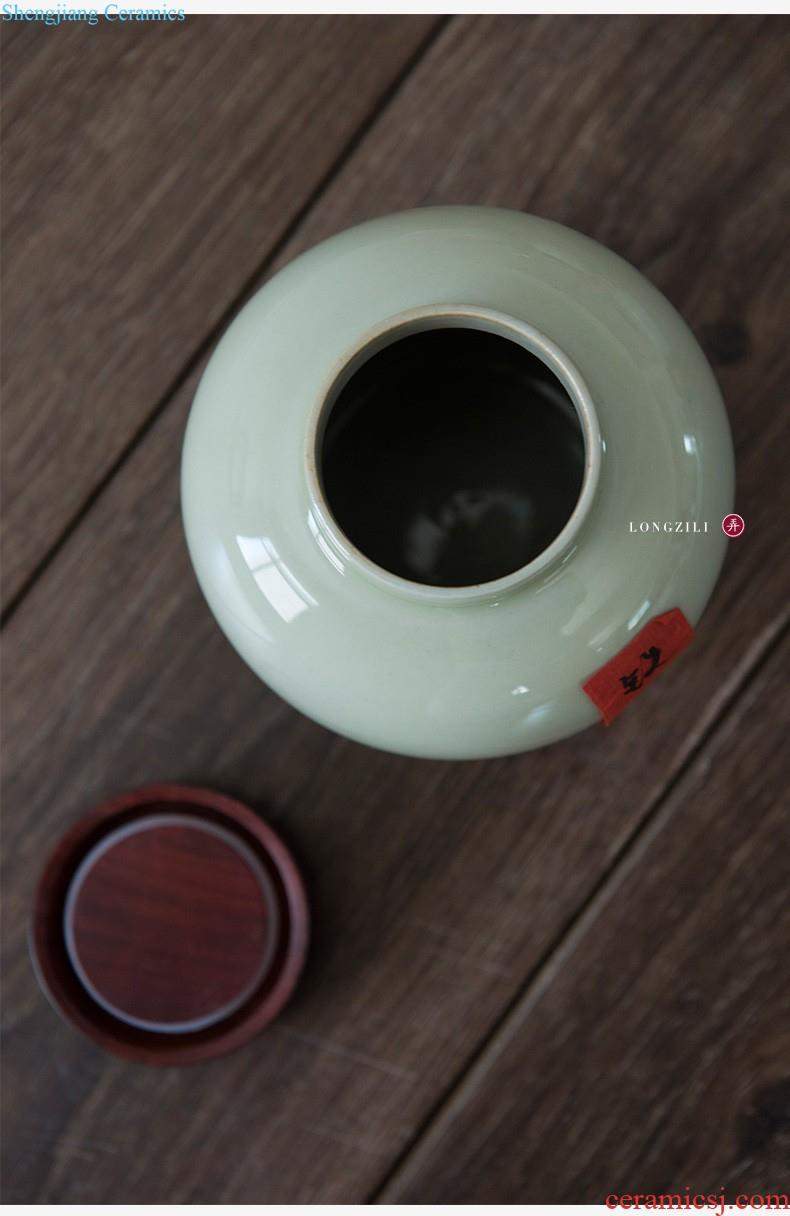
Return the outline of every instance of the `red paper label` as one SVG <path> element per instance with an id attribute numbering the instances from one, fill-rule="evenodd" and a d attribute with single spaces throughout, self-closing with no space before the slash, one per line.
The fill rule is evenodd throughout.
<path id="1" fill-rule="evenodd" d="M 675 608 L 654 618 L 619 652 L 582 685 L 583 690 L 600 711 L 605 724 L 609 725 L 670 662 L 687 647 L 693 637 L 693 629 L 680 609 Z"/>

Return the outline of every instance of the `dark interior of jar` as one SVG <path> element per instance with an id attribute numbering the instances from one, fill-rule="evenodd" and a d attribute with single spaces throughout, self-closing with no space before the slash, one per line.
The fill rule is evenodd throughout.
<path id="1" fill-rule="evenodd" d="M 381 349 L 355 371 L 332 405 L 321 442 L 319 466 L 325 496 L 337 524 L 357 549 L 383 569 L 421 584 L 449 587 L 475 585 L 503 577 L 532 561 L 553 541 L 570 518 L 581 491 L 584 468 L 584 440 L 579 418 L 566 390 L 551 370 L 537 357 L 510 338 L 472 328 L 438 328 L 410 334 Z"/>

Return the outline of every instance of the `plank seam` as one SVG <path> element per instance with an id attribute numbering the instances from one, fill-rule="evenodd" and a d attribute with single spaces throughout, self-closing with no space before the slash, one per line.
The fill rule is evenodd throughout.
<path id="1" fill-rule="evenodd" d="M 265 276 L 294 237 L 326 191 L 340 175 L 359 147 L 404 86 L 414 70 L 429 52 L 453 19 L 451 14 L 439 18 L 400 70 L 390 82 L 346 141 L 331 164 L 289 222 L 280 237 L 234 295 L 218 320 L 194 349 L 168 387 L 117 455 L 21 585 L 0 616 L 0 629 L 8 624 L 37 582 L 79 528 L 115 477 L 147 436 L 227 327 L 245 300 Z"/>
<path id="2" fill-rule="evenodd" d="M 474 1087 L 476 1076 L 487 1069 L 488 1062 L 506 1049 L 511 1025 L 525 1005 L 550 982 L 553 965 L 561 954 L 571 948 L 593 922 L 641 846 L 649 843 L 650 833 L 660 825 L 662 812 L 674 792 L 690 771 L 705 748 L 724 726 L 735 707 L 766 666 L 772 655 L 779 648 L 790 625 L 789 615 L 785 612 L 767 627 L 733 673 L 725 696 L 718 698 L 717 707 L 668 781 L 656 794 L 642 817 L 622 842 L 590 891 L 548 944 L 510 1000 L 474 1049 L 468 1059 L 441 1094 L 377 1185 L 362 1202 L 368 1204 L 394 1203 L 401 1202 L 392 1192 L 398 1181 L 414 1165 L 416 1157 L 430 1150 L 430 1142 L 441 1136 L 442 1126 L 452 1119 L 453 1109 L 464 1103 L 464 1091 Z"/>

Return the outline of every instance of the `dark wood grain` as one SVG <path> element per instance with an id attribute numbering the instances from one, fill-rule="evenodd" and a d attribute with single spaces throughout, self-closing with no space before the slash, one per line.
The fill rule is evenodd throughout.
<path id="1" fill-rule="evenodd" d="M 170 387 L 256 267 L 261 265 L 436 24 L 423 17 L 191 19 L 183 23 L 27 25 L 4 47 L 3 210 L 4 272 L 3 604 L 16 594 Z"/>
<path id="2" fill-rule="evenodd" d="M 643 267 L 685 313 L 716 361 L 734 425 L 739 471 L 738 508 L 748 521 L 692 648 L 615 726 L 521 758 L 456 765 L 405 760 L 350 744 L 302 718 L 261 685 L 233 654 L 213 624 L 188 568 L 178 514 L 177 469 L 181 434 L 196 376 L 186 383 L 32 588 L 7 630 L 6 920 L 7 1100 L 15 1113 L 6 1176 L 9 1199 L 66 1202 L 141 1201 L 349 1202 L 371 1196 L 416 1142 L 497 1023 L 586 902 L 630 854 L 631 841 L 778 637 L 787 607 L 787 568 L 776 557 L 785 533 L 779 504 L 787 458 L 783 419 L 788 369 L 782 290 L 789 269 L 780 216 L 788 184 L 776 152 L 787 98 L 780 24 L 755 20 L 474 18 L 451 23 L 302 225 L 282 257 L 356 218 L 420 202 L 480 201 L 532 207 L 600 237 Z M 278 823 L 306 869 L 316 911 L 316 946 L 294 1003 L 260 1040 L 237 1056 L 183 1073 L 147 1073 L 105 1058 L 59 1023 L 40 999 L 24 951 L 24 922 L 36 871 L 51 839 L 80 811 L 108 790 L 174 776 L 241 792 Z M 558 1196 L 564 1162 L 553 1157 L 555 1182 L 539 1200 Z"/>
<path id="3" fill-rule="evenodd" d="M 655 815 L 644 835 L 552 959 L 538 973 L 427 1136 L 380 1197 L 393 1203 L 540 1203 L 549 1194 L 556 1203 L 602 1203 L 610 1193 L 722 1193 L 733 1203 L 741 1193 L 790 1193 L 790 860 L 786 746 L 790 712 L 786 691 L 790 644 L 776 650 Z"/>

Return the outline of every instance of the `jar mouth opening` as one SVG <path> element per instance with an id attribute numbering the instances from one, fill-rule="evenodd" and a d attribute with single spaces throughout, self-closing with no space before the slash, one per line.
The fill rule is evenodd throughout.
<path id="1" fill-rule="evenodd" d="M 468 305 L 444 305 L 416 309 L 392 317 L 364 336 L 337 364 L 314 409 L 307 432 L 306 463 L 312 528 L 327 557 L 342 569 L 348 564 L 386 588 L 415 598 L 446 603 L 494 597 L 534 577 L 568 553 L 590 509 L 600 473 L 601 440 L 593 403 L 578 370 L 552 341 L 533 326 L 502 313 Z"/>

